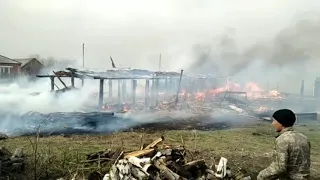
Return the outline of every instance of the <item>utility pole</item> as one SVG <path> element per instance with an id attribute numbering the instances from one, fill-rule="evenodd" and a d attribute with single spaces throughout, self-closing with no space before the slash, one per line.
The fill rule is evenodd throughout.
<path id="1" fill-rule="evenodd" d="M 83 60 L 82 65 L 84 69 L 84 42 L 82 45 L 82 62 Z M 82 88 L 84 85 L 84 79 L 82 76 Z"/>
<path id="2" fill-rule="evenodd" d="M 84 42 L 82 45 L 82 55 L 83 67 L 84 69 Z"/>

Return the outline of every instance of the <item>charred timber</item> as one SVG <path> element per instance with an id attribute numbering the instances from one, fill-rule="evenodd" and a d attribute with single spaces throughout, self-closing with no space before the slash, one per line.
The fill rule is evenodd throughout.
<path id="1" fill-rule="evenodd" d="M 139 80 L 143 80 L 150 79 L 148 80 L 159 79 L 166 79 L 166 77 L 104 77 L 94 76 L 93 79 L 102 79 L 117 80 L 133 80 L 131 79 Z M 170 77 L 172 78 L 179 79 L 179 77 Z"/>
<path id="2" fill-rule="evenodd" d="M 120 108 L 121 104 L 120 106 L 121 98 L 121 80 L 118 80 L 118 110 L 122 109 Z"/>
<path id="3" fill-rule="evenodd" d="M 125 101 L 126 99 L 127 92 L 126 91 L 126 80 L 123 80 L 122 83 L 122 96 L 121 94 L 122 98 L 122 101 Z"/>
<path id="4" fill-rule="evenodd" d="M 104 80 L 102 79 L 100 79 L 99 94 L 99 110 L 101 108 L 103 104 L 103 100 L 104 86 Z"/>
<path id="5" fill-rule="evenodd" d="M 132 97 L 133 105 L 137 104 L 136 103 L 136 92 L 137 84 L 137 80 L 132 80 Z"/>
<path id="6" fill-rule="evenodd" d="M 55 84 L 54 81 L 54 77 L 50 76 L 51 86 L 51 91 L 54 91 Z"/>
<path id="7" fill-rule="evenodd" d="M 75 78 L 73 72 L 71 75 L 71 86 L 74 87 L 76 86 L 73 84 L 75 84 L 74 79 Z"/>
<path id="8" fill-rule="evenodd" d="M 64 75 L 66 76 L 52 75 L 36 75 L 36 77 L 41 78 L 49 78 L 54 77 L 52 78 L 57 77 L 70 77 L 71 79 L 72 75 L 68 76 Z M 84 76 L 76 74 L 74 74 L 73 77 L 77 78 L 81 78 L 81 80 Z"/>
<path id="9" fill-rule="evenodd" d="M 149 103 L 149 93 L 150 87 L 149 89 L 150 83 L 150 82 L 147 78 L 145 88 L 145 107 L 148 107 Z"/>
<path id="10" fill-rule="evenodd" d="M 159 94 L 159 79 L 156 79 L 155 84 L 155 97 L 156 105 L 158 105 L 158 100 L 159 96 L 158 98 Z"/>
<path id="11" fill-rule="evenodd" d="M 112 85 L 112 80 L 108 80 L 109 86 L 109 98 L 111 101 L 112 97 L 112 88 L 113 90 Z"/>
<path id="12" fill-rule="evenodd" d="M 234 91 L 225 91 L 226 93 L 231 94 L 248 94 L 246 92 Z"/>

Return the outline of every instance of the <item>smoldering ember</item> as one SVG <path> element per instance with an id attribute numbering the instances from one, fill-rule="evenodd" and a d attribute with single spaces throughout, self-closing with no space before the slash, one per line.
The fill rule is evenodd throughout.
<path id="1" fill-rule="evenodd" d="M 219 77 L 207 74 L 193 74 L 186 72 L 165 72 L 136 69 L 116 69 L 99 71 L 85 69 L 68 68 L 48 74 L 38 74 L 37 78 L 47 78 L 50 82 L 52 95 L 58 98 L 64 94 L 80 91 L 87 81 L 96 81 L 100 83 L 95 94 L 86 94 L 92 98 L 77 111 L 73 112 L 52 112 L 48 113 L 32 112 L 17 114 L 10 112 L 1 112 L 4 118 L 9 120 L 6 126 L 15 128 L 3 128 L 3 134 L 0 139 L 4 139 L 20 137 L 50 137 L 56 135 L 62 135 L 66 138 L 73 135 L 94 134 L 111 134 L 115 132 L 157 132 L 167 130 L 191 130 L 206 131 L 237 128 L 271 121 L 270 117 L 274 110 L 280 108 L 290 108 L 295 110 L 299 122 L 317 121 L 316 100 L 312 98 L 304 98 L 303 94 L 304 86 L 302 82 L 301 95 L 294 95 L 273 90 L 263 90 L 258 84 L 251 82 L 242 87 L 227 77 Z M 187 160 L 189 151 L 183 146 L 173 146 L 163 144 L 166 138 L 164 133 L 164 137 L 160 137 L 136 150 L 126 151 L 122 148 L 114 149 L 102 149 L 98 152 L 91 152 L 83 163 L 87 166 L 95 163 L 108 169 L 89 173 L 89 179 L 170 179 L 251 179 L 244 169 L 231 169 L 228 165 L 228 157 L 220 157 L 218 161 L 209 163 L 207 159 L 199 159 Z M 0 162 L 1 174 L 9 174 L 15 172 L 21 172 L 26 162 L 23 158 L 24 151 L 19 147 L 13 155 L 4 147 L 0 148 Z M 59 179 L 74 178 L 78 177 L 78 173 L 73 172 L 63 176 Z M 41 92 L 33 92 L 29 96 L 41 96 Z M 76 88 L 75 81 L 80 81 L 81 85 Z M 303 103 L 307 111 L 300 109 Z M 35 143 L 30 139 L 31 143 L 35 149 Z M 56 82 L 64 86 L 60 88 Z"/>

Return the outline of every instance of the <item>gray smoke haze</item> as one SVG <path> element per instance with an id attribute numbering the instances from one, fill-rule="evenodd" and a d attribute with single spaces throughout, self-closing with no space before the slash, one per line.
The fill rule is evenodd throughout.
<path id="1" fill-rule="evenodd" d="M 320 65 L 320 30 L 320 13 L 309 13 L 300 15 L 298 18 L 292 20 L 289 24 L 273 36 L 268 37 L 266 41 L 258 41 L 245 48 L 241 48 L 237 40 L 235 28 L 229 28 L 215 41 L 199 45 L 193 46 L 194 60 L 188 69 L 199 73 L 211 73 L 219 75 L 238 76 L 242 74 L 249 74 L 252 76 L 256 76 L 256 80 L 265 85 L 271 83 L 269 78 L 278 79 L 278 83 L 282 84 L 285 79 L 291 79 L 299 77 L 298 81 L 292 82 L 287 82 L 283 85 L 289 85 L 290 88 L 284 90 L 289 92 L 294 82 L 297 93 L 300 83 L 298 82 L 305 78 L 310 84 L 320 72 L 313 68 Z M 271 76 L 266 79 L 262 77 L 266 75 Z M 261 64 L 258 67 L 253 64 Z M 256 73 L 253 71 L 260 71 L 260 73 Z"/>
<path id="2" fill-rule="evenodd" d="M 309 63 L 319 63 L 320 53 L 319 54 L 320 46 L 320 42 L 318 41 L 320 38 L 320 14 L 315 14 L 315 17 L 301 17 L 301 19 L 291 24 L 287 27 L 283 29 L 273 38 L 271 38 L 269 43 L 260 43 L 250 48 L 246 51 L 244 55 L 244 59 L 247 59 L 242 67 L 246 67 L 250 61 L 254 60 L 258 58 L 265 61 L 266 65 L 272 66 L 289 67 L 293 65 L 306 65 Z"/>
<path id="3" fill-rule="evenodd" d="M 216 43 L 214 42 L 210 45 L 198 45 L 194 47 L 194 49 L 196 56 L 194 63 L 191 63 L 190 70 L 195 70 L 202 69 L 202 73 L 206 68 L 219 73 L 219 64 L 225 64 L 222 62 L 227 62 L 229 66 L 228 73 L 230 75 L 234 75 L 242 71 L 249 66 L 253 61 L 262 60 L 265 64 L 271 68 L 278 67 L 284 67 L 293 68 L 296 64 L 305 66 L 308 63 L 313 63 L 320 64 L 319 57 L 320 59 L 320 14 L 316 14 L 316 17 L 307 17 L 299 20 L 291 24 L 283 29 L 273 37 L 269 37 L 269 42 L 259 42 L 259 41 L 240 52 L 233 34 L 237 30 L 233 29 L 231 35 L 230 30 L 221 36 L 220 40 Z"/>

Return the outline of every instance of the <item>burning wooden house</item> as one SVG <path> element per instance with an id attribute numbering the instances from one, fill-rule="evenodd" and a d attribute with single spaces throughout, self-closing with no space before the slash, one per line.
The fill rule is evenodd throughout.
<path id="1" fill-rule="evenodd" d="M 202 75 L 184 74 L 182 69 L 181 72 L 168 72 L 152 71 L 140 69 L 114 69 L 101 71 L 84 69 L 66 68 L 66 71 L 61 71 L 55 72 L 51 75 L 37 75 L 37 77 L 42 77 L 50 78 L 51 82 L 51 91 L 56 92 L 62 92 L 75 89 L 75 78 L 78 78 L 82 80 L 82 87 L 84 84 L 85 79 L 94 79 L 99 80 L 99 100 L 98 104 L 99 108 L 106 107 L 104 103 L 104 87 L 107 81 L 108 87 L 108 99 L 113 100 L 113 85 L 117 82 L 117 104 L 119 105 L 130 98 L 133 106 L 136 106 L 136 93 L 138 81 L 145 81 L 144 96 L 144 106 L 147 107 L 153 104 L 158 104 L 160 91 L 174 96 L 174 102 L 177 103 L 179 98 L 180 93 L 182 90 L 186 90 L 190 93 L 206 89 L 213 85 L 212 81 L 218 77 Z M 67 77 L 71 79 L 71 86 L 69 87 L 60 79 L 63 77 Z M 55 83 L 56 78 L 63 84 L 64 88 L 62 89 L 55 90 L 55 87 L 59 89 Z M 132 86 L 129 89 L 128 86 Z"/>

